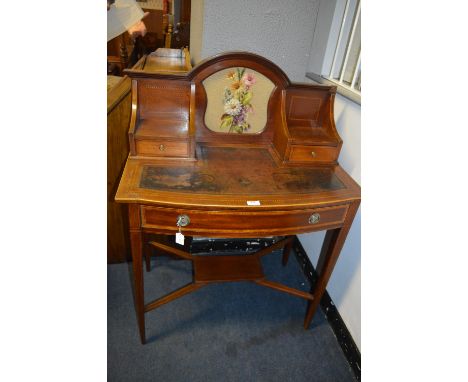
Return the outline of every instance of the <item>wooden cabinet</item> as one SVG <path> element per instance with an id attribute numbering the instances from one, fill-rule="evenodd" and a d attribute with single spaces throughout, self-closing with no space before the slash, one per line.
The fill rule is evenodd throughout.
<path id="1" fill-rule="evenodd" d="M 114 201 L 115 193 L 117 189 L 129 151 L 129 145 L 127 136 L 131 112 L 131 80 L 127 77 L 121 77 L 116 84 L 109 89 L 107 95 L 107 257 L 108 263 L 116 263 L 131 260 L 128 228 L 127 207 Z"/>

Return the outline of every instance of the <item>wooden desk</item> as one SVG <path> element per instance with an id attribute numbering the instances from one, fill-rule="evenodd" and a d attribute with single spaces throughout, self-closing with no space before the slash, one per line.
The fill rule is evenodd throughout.
<path id="1" fill-rule="evenodd" d="M 334 87 L 292 84 L 282 70 L 261 56 L 245 53 L 227 53 L 206 61 L 185 74 L 152 72 L 142 67 L 126 72 L 132 79 L 132 115 L 129 133 L 130 153 L 115 199 L 128 205 L 135 288 L 135 299 L 141 342 L 145 343 L 145 313 L 212 282 L 249 281 L 309 300 L 303 327 L 308 327 L 320 301 L 360 203 L 360 188 L 340 166 L 337 161 L 342 142 L 336 131 L 333 117 Z M 266 279 L 261 268 L 261 257 L 278 248 L 283 248 L 283 265 L 287 262 L 294 234 L 327 230 L 317 267 L 319 277 L 315 290 L 307 293 Z M 143 249 L 146 244 L 193 262 L 193 282 L 145 306 L 143 290 Z M 191 236 L 246 238 L 254 237 L 285 236 L 282 240 L 249 256 L 192 256 L 185 247 L 147 240 L 150 233 L 173 235 L 179 232 Z M 265 101 L 265 118 L 258 132 L 251 117 L 252 126 L 241 125 L 247 117 L 239 119 L 240 107 L 232 98 L 225 98 L 224 110 L 232 113 L 238 126 L 222 122 L 229 113 L 222 116 L 220 126 L 209 126 L 209 108 L 216 104 L 207 80 L 231 67 L 227 73 L 236 90 L 243 86 L 238 94 L 247 114 L 254 108 L 261 114 L 260 87 L 271 82 L 271 91 Z"/>

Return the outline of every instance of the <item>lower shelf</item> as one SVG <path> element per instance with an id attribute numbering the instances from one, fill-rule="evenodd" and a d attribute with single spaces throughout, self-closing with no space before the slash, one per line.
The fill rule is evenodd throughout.
<path id="1" fill-rule="evenodd" d="M 249 281 L 262 279 L 264 276 L 261 264 L 259 257 L 252 255 L 244 255 L 240 256 L 193 256 L 194 282 L 212 282 L 235 281 L 249 280 Z"/>

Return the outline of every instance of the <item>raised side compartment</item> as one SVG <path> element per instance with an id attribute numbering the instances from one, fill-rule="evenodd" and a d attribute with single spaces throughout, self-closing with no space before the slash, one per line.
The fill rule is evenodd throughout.
<path id="1" fill-rule="evenodd" d="M 334 96 L 336 91 L 335 87 L 328 87 L 308 85 L 293 84 L 284 91 L 281 107 L 283 114 L 282 123 L 284 127 L 278 131 L 283 132 L 275 142 L 275 146 L 280 154 L 283 153 L 283 163 L 292 165 L 325 164 L 336 164 L 341 149 L 342 141 L 337 132 L 334 122 L 333 112 Z"/>
<path id="2" fill-rule="evenodd" d="M 190 133 L 190 82 L 184 81 L 174 81 L 154 79 L 139 80 L 137 87 L 138 100 L 137 104 L 138 116 L 137 120 L 130 136 L 131 144 L 131 154 L 136 156 L 178 158 L 190 158 L 194 143 Z"/>

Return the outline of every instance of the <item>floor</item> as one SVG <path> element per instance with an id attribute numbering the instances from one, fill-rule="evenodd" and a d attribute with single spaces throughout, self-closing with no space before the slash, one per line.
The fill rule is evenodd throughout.
<path id="1" fill-rule="evenodd" d="M 305 300 L 247 282 L 229 283 L 210 285 L 146 314 L 146 330 L 148 341 L 146 345 L 140 345 L 133 303 L 131 280 L 131 264 L 108 265 L 108 381 L 179 381 L 184 382 L 209 381 L 355 381 L 352 372 L 331 329 L 321 311 L 316 314 L 309 330 L 304 330 L 302 325 L 306 306 Z M 167 257 L 152 258 L 152 271 L 145 274 L 145 296 L 149 302 L 191 281 L 192 266 L 189 261 L 171 259 Z M 266 278 L 300 289 L 306 290 L 310 287 L 293 254 L 286 267 L 281 267 L 281 252 L 275 252 L 262 258 Z"/>

